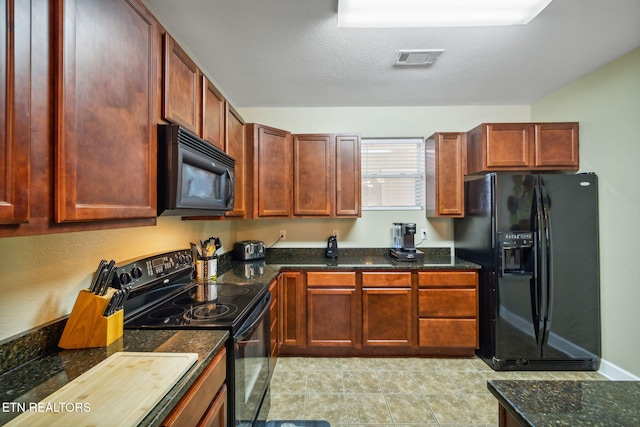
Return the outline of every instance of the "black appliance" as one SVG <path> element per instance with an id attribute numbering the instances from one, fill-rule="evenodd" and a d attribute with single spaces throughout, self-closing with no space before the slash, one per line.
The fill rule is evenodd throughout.
<path id="1" fill-rule="evenodd" d="M 173 124 L 159 124 L 158 129 L 158 190 L 157 209 L 158 215 L 179 215 L 183 216 L 198 215 L 219 216 L 233 209 L 234 199 L 234 184 L 235 160 L 222 151 L 181 127 Z"/>
<path id="2" fill-rule="evenodd" d="M 465 183 L 465 217 L 453 221 L 457 256 L 482 265 L 480 276 L 480 347 L 477 354 L 495 370 L 597 370 L 600 362 L 600 323 L 597 177 L 593 174 L 552 174 L 528 175 L 509 173 L 491 173 Z"/>
<path id="3" fill-rule="evenodd" d="M 327 258 L 336 258 L 338 257 L 338 253 L 337 238 L 336 236 L 330 236 L 328 239 L 325 254 Z"/>
<path id="4" fill-rule="evenodd" d="M 398 261 L 424 261 L 424 253 L 416 249 L 415 250 L 414 238 L 416 231 L 416 223 L 394 223 L 393 234 L 394 247 L 390 251 L 390 255 Z"/>
<path id="5" fill-rule="evenodd" d="M 264 243 L 262 241 L 250 240 L 242 240 L 234 243 L 233 258 L 237 260 L 246 261 L 264 259 L 266 254 L 265 247 Z"/>
<path id="6" fill-rule="evenodd" d="M 270 307 L 271 295 L 266 285 L 252 284 L 239 285 L 215 284 L 198 284 L 192 280 L 193 270 L 190 250 L 185 249 L 135 260 L 116 268 L 119 286 L 132 286 L 131 293 L 124 305 L 125 320 L 123 325 L 127 329 L 208 329 L 229 330 L 230 338 L 226 343 L 227 358 L 228 426 L 248 427 L 265 420 L 258 418 L 269 413 L 262 405 L 268 405 L 268 389 L 270 377 Z"/>

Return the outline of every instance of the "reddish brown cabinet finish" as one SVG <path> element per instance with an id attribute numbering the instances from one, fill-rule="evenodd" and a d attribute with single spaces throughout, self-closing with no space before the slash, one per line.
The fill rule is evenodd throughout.
<path id="1" fill-rule="evenodd" d="M 201 89 L 202 93 L 201 110 L 201 123 L 200 136 L 206 141 L 224 151 L 225 137 L 225 98 L 206 76 L 201 75 Z"/>
<path id="2" fill-rule="evenodd" d="M 31 89 L 31 0 L 1 0 L 0 5 L 0 224 L 24 223 L 29 221 L 30 185 L 30 165 L 31 131 L 30 121 L 31 109 L 30 99 Z"/>
<path id="3" fill-rule="evenodd" d="M 195 134 L 200 135 L 201 96 L 200 91 L 201 74 L 195 63 L 167 32 L 163 39 L 164 46 L 163 95 L 162 111 L 164 119 L 181 126 Z"/>
<path id="4" fill-rule="evenodd" d="M 289 347 L 296 348 L 302 348 L 306 347 L 306 331 L 307 327 L 306 316 L 306 293 L 304 280 L 304 276 L 302 272 L 284 272 L 279 275 L 280 285 L 278 297 L 281 305 L 280 332 L 280 337 L 281 349 L 285 350 Z"/>
<path id="5" fill-rule="evenodd" d="M 293 204 L 293 216 L 331 216 L 333 210 L 335 195 L 335 138 L 330 135 L 293 135 Z"/>
<path id="6" fill-rule="evenodd" d="M 344 134 L 336 136 L 336 181 L 335 215 L 338 217 L 361 217 L 361 144 L 359 135 L 348 135 Z"/>
<path id="7" fill-rule="evenodd" d="M 362 272 L 362 334 L 363 346 L 411 346 L 413 342 L 412 323 L 413 318 L 411 282 L 411 273 Z"/>
<path id="8" fill-rule="evenodd" d="M 167 417 L 162 424 L 163 427 L 181 427 L 202 426 L 219 427 L 226 426 L 227 403 L 226 372 L 226 351 L 223 347 L 204 370 L 184 396 Z"/>
<path id="9" fill-rule="evenodd" d="M 225 123 L 226 127 L 225 136 L 225 152 L 235 159 L 235 184 L 234 209 L 226 214 L 227 217 L 247 218 L 247 193 L 246 185 L 251 181 L 248 178 L 248 170 L 253 166 L 247 164 L 247 145 L 245 135 L 245 122 L 236 110 L 232 108 L 229 103 L 225 103 Z"/>
<path id="10" fill-rule="evenodd" d="M 355 347 L 357 332 L 359 325 L 357 315 L 356 272 L 307 272 L 306 276 L 307 286 L 307 339 L 308 346 L 342 346 Z"/>
<path id="11" fill-rule="evenodd" d="M 436 133 L 427 139 L 425 144 L 426 158 L 426 217 L 464 217 L 464 176 L 466 169 L 466 138 L 464 133 Z"/>
<path id="12" fill-rule="evenodd" d="M 56 77 L 56 139 L 55 222 L 74 222 L 136 218 L 153 218 L 156 214 L 156 127 L 154 121 L 158 48 L 158 25 L 148 11 L 136 1 L 124 0 L 66 0 L 55 3 L 57 24 Z"/>
<path id="13" fill-rule="evenodd" d="M 471 355 L 478 344 L 478 283 L 477 272 L 473 271 L 461 272 L 434 272 L 418 272 L 418 287 L 419 345 L 425 347 L 468 348 Z"/>
<path id="14" fill-rule="evenodd" d="M 252 123 L 246 125 L 246 135 L 249 148 L 248 153 L 248 165 L 252 165 L 252 218 L 273 217 L 290 217 L 292 213 L 292 170 L 293 164 L 291 136 L 290 132 Z M 249 191 L 249 185 L 245 189 Z"/>
<path id="15" fill-rule="evenodd" d="M 484 123 L 467 133 L 467 173 L 471 174 L 491 171 L 528 170 L 577 170 L 579 166 L 578 123 L 574 122 L 565 123 Z"/>

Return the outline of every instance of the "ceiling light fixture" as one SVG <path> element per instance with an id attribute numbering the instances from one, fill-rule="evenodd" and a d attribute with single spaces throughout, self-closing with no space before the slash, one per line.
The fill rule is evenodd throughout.
<path id="1" fill-rule="evenodd" d="M 338 0 L 338 27 L 453 27 L 476 26 L 525 25 L 535 18 L 552 0 Z"/>

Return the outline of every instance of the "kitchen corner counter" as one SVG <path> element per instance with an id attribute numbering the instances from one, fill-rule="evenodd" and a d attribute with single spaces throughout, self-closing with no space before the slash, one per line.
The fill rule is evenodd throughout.
<path id="1" fill-rule="evenodd" d="M 198 360 L 151 411 L 140 425 L 145 426 L 158 426 L 180 400 L 216 354 L 224 345 L 228 337 L 228 332 L 207 330 L 125 330 L 123 336 L 108 347 L 87 349 L 65 350 L 46 355 L 1 375 L 0 392 L 3 409 L 0 413 L 0 426 L 21 414 L 10 410 L 9 402 L 39 402 L 113 354 L 120 351 L 139 352 L 157 352 L 198 353 Z"/>
<path id="2" fill-rule="evenodd" d="M 640 425 L 640 382 L 622 381 L 531 381 L 489 380 L 487 387 L 498 400 L 501 406 L 501 427 L 503 424 L 503 407 L 507 414 L 521 425 L 530 427 L 549 426 L 600 426 L 635 427 Z"/>

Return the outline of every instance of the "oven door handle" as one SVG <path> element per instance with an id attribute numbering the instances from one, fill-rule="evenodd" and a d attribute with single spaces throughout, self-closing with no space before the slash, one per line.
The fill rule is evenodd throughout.
<path id="1" fill-rule="evenodd" d="M 260 322 L 265 314 L 269 315 L 268 314 L 270 307 L 271 297 L 271 293 L 269 291 L 254 310 L 247 320 L 248 324 L 239 329 L 234 338 L 237 341 L 241 341 L 252 333 L 255 328 Z"/>

